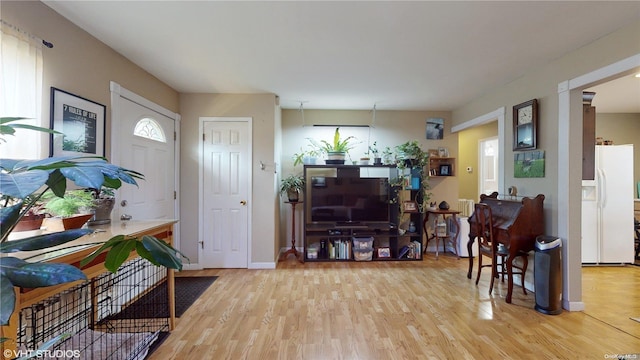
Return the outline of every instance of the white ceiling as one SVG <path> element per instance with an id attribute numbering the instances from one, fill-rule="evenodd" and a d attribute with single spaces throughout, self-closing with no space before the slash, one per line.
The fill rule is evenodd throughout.
<path id="1" fill-rule="evenodd" d="M 582 1 L 509 2 L 455 1 L 374 2 L 272 1 L 251 2 L 239 1 L 56 1 L 44 0 L 45 4 L 178 91 L 184 93 L 276 93 L 283 108 L 298 108 L 302 102 L 305 109 L 372 109 L 407 110 L 451 110 L 461 106 L 491 89 L 507 83 L 603 36 L 640 19 L 640 2 Z M 640 112 L 640 78 L 631 91 L 611 96 L 622 102 L 622 94 L 630 96 L 623 112 Z M 595 99 L 606 98 L 599 93 Z"/>

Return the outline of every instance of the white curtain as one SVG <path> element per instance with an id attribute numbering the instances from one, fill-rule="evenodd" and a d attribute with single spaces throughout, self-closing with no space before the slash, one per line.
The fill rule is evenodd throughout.
<path id="1" fill-rule="evenodd" d="M 38 126 L 49 127 L 42 117 L 41 111 L 43 90 L 42 86 L 43 71 L 42 40 L 35 37 L 1 20 L 0 45 L 1 43 L 0 62 L 0 117 L 25 117 L 30 119 L 22 122 Z M 46 141 L 47 137 L 38 132 L 18 128 L 14 136 L 4 136 L 4 141 L 0 140 L 0 158 L 32 159 L 41 158 L 45 153 L 42 144 Z"/>

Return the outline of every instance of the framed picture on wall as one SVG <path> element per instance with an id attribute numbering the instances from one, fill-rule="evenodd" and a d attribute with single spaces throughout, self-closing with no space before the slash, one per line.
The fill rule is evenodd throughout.
<path id="1" fill-rule="evenodd" d="M 439 140 L 444 138 L 444 118 L 428 118 L 426 121 L 426 139 Z"/>
<path id="2" fill-rule="evenodd" d="M 106 106 L 68 92 L 52 87 L 51 92 L 51 104 L 50 123 L 51 129 L 56 130 L 60 134 L 51 134 L 50 156 L 77 155 L 88 155 L 105 156 L 105 124 Z"/>

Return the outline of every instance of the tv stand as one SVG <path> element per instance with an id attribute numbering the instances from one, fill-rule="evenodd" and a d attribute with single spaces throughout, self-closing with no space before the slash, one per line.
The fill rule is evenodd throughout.
<path id="1" fill-rule="evenodd" d="M 340 174 L 348 170 L 350 177 L 343 177 L 344 181 L 358 181 L 358 174 L 360 178 L 373 177 L 388 177 L 389 183 L 398 176 L 398 170 L 395 165 L 372 166 L 344 165 L 304 165 L 304 174 L 306 188 L 304 193 L 305 213 L 304 224 L 303 255 L 304 261 L 363 261 L 362 249 L 353 249 L 363 242 L 372 246 L 365 260 L 384 261 L 409 261 L 422 260 L 423 252 L 422 214 L 418 212 L 401 212 L 397 197 L 398 191 L 418 191 L 418 189 L 400 189 L 390 187 L 388 191 L 388 221 L 380 221 L 380 217 L 364 208 L 365 212 L 360 211 L 359 216 L 352 221 L 346 216 L 343 221 L 315 219 L 311 216 L 313 191 L 321 192 L 332 183 L 326 178 L 335 177 L 341 179 Z M 318 207 L 327 212 L 332 211 L 338 212 L 342 210 L 339 206 L 350 206 L 358 199 L 353 199 L 353 194 L 347 191 L 343 194 L 331 193 L 337 197 L 351 198 L 347 202 L 322 203 Z M 414 222 L 413 232 L 400 230 L 397 224 Z"/>

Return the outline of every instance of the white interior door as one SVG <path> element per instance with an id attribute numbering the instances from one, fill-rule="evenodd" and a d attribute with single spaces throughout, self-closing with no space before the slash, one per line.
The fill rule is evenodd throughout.
<path id="1" fill-rule="evenodd" d="M 201 164 L 202 184 L 202 209 L 201 214 L 202 238 L 200 242 L 200 260 L 204 268 L 248 268 L 248 244 L 250 204 L 251 136 L 251 118 L 230 119 L 226 118 L 214 118 L 203 122 L 203 143 Z"/>
<path id="2" fill-rule="evenodd" d="M 116 206 L 114 210 L 114 217 L 125 216 L 135 220 L 176 219 L 176 186 L 175 135 L 176 121 L 170 117 L 152 108 L 146 99 L 141 102 L 139 98 L 135 101 L 123 96 L 116 96 L 114 100 L 114 139 L 112 146 L 114 161 L 122 167 L 140 172 L 144 175 L 145 180 L 138 180 L 138 187 L 124 184 L 119 191 Z"/>

